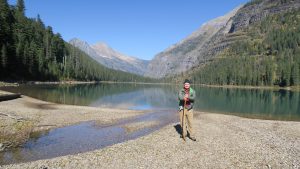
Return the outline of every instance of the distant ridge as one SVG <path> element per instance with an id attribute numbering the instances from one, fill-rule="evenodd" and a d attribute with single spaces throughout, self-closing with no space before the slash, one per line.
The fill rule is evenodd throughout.
<path id="1" fill-rule="evenodd" d="M 113 49 L 109 46 L 106 43 L 102 42 L 92 45 L 90 45 L 86 42 L 76 38 L 75 38 L 69 41 L 69 43 L 78 48 L 87 54 L 95 60 L 100 63 L 109 68 L 111 68 L 117 70 L 121 70 L 127 72 L 134 73 L 140 75 L 144 75 L 147 66 L 149 62 L 150 61 L 143 60 L 133 57 L 127 56 Z"/>

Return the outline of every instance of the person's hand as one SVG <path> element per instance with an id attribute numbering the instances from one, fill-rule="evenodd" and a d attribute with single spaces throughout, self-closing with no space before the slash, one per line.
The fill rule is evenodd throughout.
<path id="1" fill-rule="evenodd" d="M 186 93 L 184 97 L 187 98 L 190 96 L 187 94 Z"/>
<path id="2" fill-rule="evenodd" d="M 185 102 L 186 101 L 189 101 L 189 98 L 188 97 L 184 97 Z"/>

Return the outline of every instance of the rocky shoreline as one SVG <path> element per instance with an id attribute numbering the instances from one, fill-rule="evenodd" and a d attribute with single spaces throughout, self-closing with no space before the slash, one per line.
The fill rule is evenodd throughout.
<path id="1" fill-rule="evenodd" d="M 97 108 L 93 107 L 81 106 L 65 105 L 46 102 L 25 96 L 21 96 L 23 97 L 13 100 L 4 101 L 0 102 L 0 151 L 4 151 L 4 150 L 9 148 L 16 147 L 24 143 L 29 137 L 31 133 L 36 132 L 43 131 L 51 129 L 65 126 L 87 121 L 95 121 L 99 124 L 112 124 L 122 119 L 132 117 L 144 113 L 144 111 L 125 110 L 117 109 Z M 9 92 L 0 91 L 0 93 L 8 94 Z"/>

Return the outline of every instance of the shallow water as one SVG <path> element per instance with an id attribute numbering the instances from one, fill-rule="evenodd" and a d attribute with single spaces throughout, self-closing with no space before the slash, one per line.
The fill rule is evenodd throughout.
<path id="1" fill-rule="evenodd" d="M 86 122 L 79 124 L 50 130 L 45 132 L 35 133 L 31 136 L 31 139 L 26 142 L 23 147 L 15 149 L 11 151 L 0 153 L 0 164 L 8 164 L 17 163 L 50 158 L 71 154 L 81 153 L 105 147 L 111 145 L 140 137 L 148 134 L 168 124 L 176 122 L 178 118 L 177 115 L 176 110 L 156 110 L 156 111 L 147 113 L 133 118 L 125 119 L 111 125 L 98 125 L 97 122 Z M 126 130 L 126 126 L 137 122 L 155 122 L 154 125 L 146 127 L 142 127 L 136 130 L 130 131 Z"/>

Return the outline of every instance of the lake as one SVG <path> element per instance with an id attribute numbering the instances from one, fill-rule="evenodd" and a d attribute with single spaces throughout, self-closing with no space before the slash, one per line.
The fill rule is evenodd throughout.
<path id="1" fill-rule="evenodd" d="M 159 85 L 137 84 L 81 84 L 79 85 L 22 85 L 18 87 L 7 87 L 2 89 L 7 91 L 16 92 L 46 101 L 65 104 L 90 106 L 97 107 L 108 107 L 130 109 L 158 109 L 162 108 L 177 109 L 178 105 L 177 96 L 178 90 L 182 87 L 179 85 Z M 196 110 L 216 113 L 229 114 L 250 118 L 267 119 L 279 120 L 298 121 L 300 120 L 300 92 L 283 90 L 249 89 L 217 88 L 213 88 L 197 86 L 192 86 L 196 91 L 197 96 L 195 106 Z"/>

